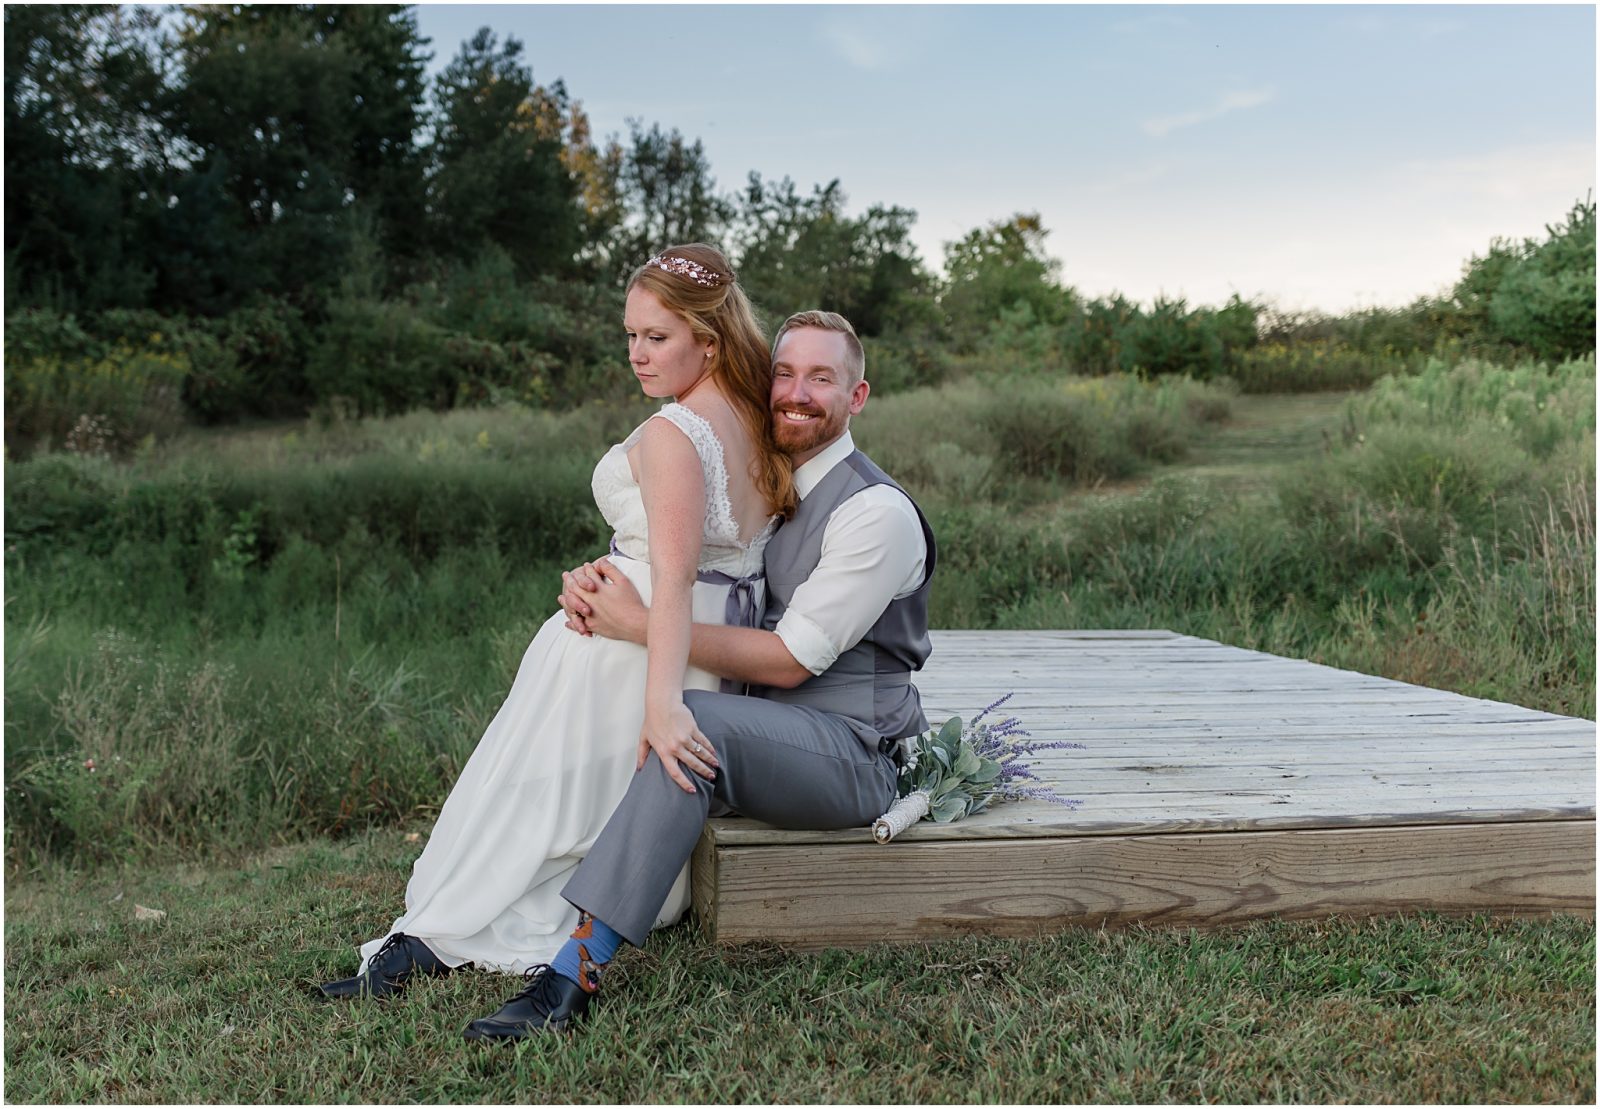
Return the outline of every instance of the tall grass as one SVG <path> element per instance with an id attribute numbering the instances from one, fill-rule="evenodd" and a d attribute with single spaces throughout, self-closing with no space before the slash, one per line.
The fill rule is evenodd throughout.
<path id="1" fill-rule="evenodd" d="M 1473 359 L 1452 365 L 1433 358 L 1416 375 L 1384 378 L 1364 397 L 1350 405 L 1352 416 L 1363 425 L 1399 424 L 1452 430 L 1466 422 L 1497 426 L 1522 451 L 1535 458 L 1547 458 L 1558 446 L 1595 429 L 1595 362 L 1594 356 L 1555 364 L 1524 362 L 1507 366 Z"/>
<path id="2" fill-rule="evenodd" d="M 598 404 L 564 416 L 512 407 L 362 420 L 336 414 L 290 428 L 195 433 L 139 451 L 125 462 L 60 453 L 6 466 L 6 822 L 9 866 L 50 858 L 115 859 L 171 849 L 196 853 L 400 823 L 433 812 L 509 686 L 523 648 L 554 607 L 561 568 L 604 550 L 605 530 L 587 488 L 593 461 L 649 408 Z M 857 424 L 857 440 L 920 499 L 939 538 L 942 568 L 931 599 L 935 627 L 1161 627 L 1579 716 L 1594 715 L 1593 360 L 1550 369 L 1467 364 L 1382 384 L 1350 405 L 1343 442 L 1279 474 L 1270 496 L 1241 499 L 1175 474 L 1128 493 L 1105 487 L 1175 458 L 1229 410 L 1227 390 L 1182 381 L 969 379 L 876 399 Z"/>
<path id="3" fill-rule="evenodd" d="M 1334 339 L 1302 339 L 1295 341 L 1267 340 L 1240 352 L 1230 373 L 1244 393 L 1291 393 L 1321 391 L 1340 391 L 1366 387 L 1386 376 L 1408 373 L 1424 360 L 1421 356 L 1390 351 L 1377 353 Z"/>
<path id="4" fill-rule="evenodd" d="M 1005 503 L 1037 502 L 1063 490 L 1138 475 L 1153 464 L 1180 460 L 1202 427 L 1228 418 L 1231 394 L 1225 387 L 1181 378 L 1163 378 L 1150 382 L 1129 374 L 1048 380 L 986 373 L 937 387 L 899 394 L 873 402 L 853 427 L 857 443 L 920 499 L 970 504 L 974 499 Z"/>
<path id="5" fill-rule="evenodd" d="M 52 445 L 86 455 L 105 456 L 123 452 L 145 439 L 168 436 L 181 426 L 185 417 L 181 392 L 191 367 L 186 356 L 147 345 L 118 344 L 98 353 L 79 356 L 54 354 L 8 358 L 5 374 L 5 422 L 7 451 Z"/>

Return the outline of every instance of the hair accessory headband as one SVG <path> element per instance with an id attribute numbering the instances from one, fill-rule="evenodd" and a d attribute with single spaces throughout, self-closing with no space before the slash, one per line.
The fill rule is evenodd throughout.
<path id="1" fill-rule="evenodd" d="M 723 277 L 715 271 L 695 261 L 682 257 L 657 255 L 650 258 L 644 265 L 649 266 L 653 265 L 669 273 L 685 277 L 703 287 L 712 288 L 720 286 L 723 282 Z"/>

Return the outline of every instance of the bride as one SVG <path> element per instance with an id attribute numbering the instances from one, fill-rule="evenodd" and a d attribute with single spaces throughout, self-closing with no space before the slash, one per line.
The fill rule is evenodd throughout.
<path id="1" fill-rule="evenodd" d="M 755 624 L 763 608 L 763 549 L 775 526 L 795 505 L 791 462 L 775 445 L 769 416 L 771 357 L 746 297 L 721 252 L 702 243 L 671 247 L 645 262 L 628 281 L 624 321 L 631 367 L 645 395 L 670 402 L 601 458 L 592 477 L 596 502 L 614 531 L 612 560 L 649 602 L 648 647 L 571 633 L 559 612 L 545 622 L 524 655 L 512 689 L 456 781 L 407 884 L 404 911 L 386 935 L 363 944 L 358 975 L 319 987 L 327 997 L 384 996 L 399 991 L 414 974 L 444 974 L 465 964 L 513 974 L 550 961 L 578 923 L 579 912 L 558 893 L 590 848 L 651 748 L 660 754 L 674 780 L 693 794 L 689 773 L 715 777 L 717 756 L 682 702 L 684 688 L 717 689 L 717 679 L 687 665 L 691 622 Z M 686 866 L 657 924 L 678 920 L 689 904 Z"/>

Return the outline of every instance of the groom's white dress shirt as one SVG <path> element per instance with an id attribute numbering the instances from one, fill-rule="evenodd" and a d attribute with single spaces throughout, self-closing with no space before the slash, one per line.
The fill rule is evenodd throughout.
<path id="1" fill-rule="evenodd" d="M 842 652 L 855 645 L 881 616 L 891 600 L 909 595 L 922 584 L 927 547 L 916 509 L 904 493 L 889 485 L 874 485 L 851 496 L 834 511 L 825 525 L 818 566 L 795 592 L 775 631 L 795 659 L 815 675 L 826 671 Z M 856 449 L 849 431 L 794 472 L 797 495 L 803 500 L 824 477 Z"/>

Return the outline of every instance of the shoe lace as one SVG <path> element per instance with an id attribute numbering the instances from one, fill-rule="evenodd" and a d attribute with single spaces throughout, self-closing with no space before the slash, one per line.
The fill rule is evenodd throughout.
<path id="1" fill-rule="evenodd" d="M 512 999 L 513 1001 L 525 999 L 536 1001 L 545 1000 L 553 1003 L 560 999 L 550 994 L 555 985 L 556 973 L 550 964 L 540 963 L 529 967 L 523 974 L 526 984 Z"/>
<path id="2" fill-rule="evenodd" d="M 369 966 L 378 962 L 394 947 L 403 947 L 408 937 L 403 933 L 398 932 L 390 934 L 369 961 Z"/>

